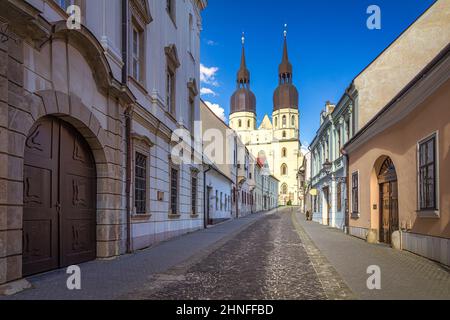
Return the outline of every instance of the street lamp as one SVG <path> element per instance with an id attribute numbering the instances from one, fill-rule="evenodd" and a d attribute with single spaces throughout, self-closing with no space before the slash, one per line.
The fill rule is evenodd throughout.
<path id="1" fill-rule="evenodd" d="M 327 158 L 325 162 L 323 165 L 323 169 L 327 175 L 329 175 L 331 171 L 332 167 L 332 164 Z"/>

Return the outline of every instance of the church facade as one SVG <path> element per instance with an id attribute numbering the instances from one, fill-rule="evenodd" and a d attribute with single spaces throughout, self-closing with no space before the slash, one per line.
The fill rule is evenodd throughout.
<path id="1" fill-rule="evenodd" d="M 250 73 L 246 64 L 245 50 L 243 42 L 240 68 L 237 75 L 237 88 L 231 98 L 230 127 L 235 130 L 252 155 L 259 161 L 264 161 L 274 177 L 279 180 L 278 195 L 278 204 L 302 206 L 304 197 L 299 176 L 304 170 L 305 165 L 304 157 L 301 151 L 300 136 L 299 95 L 297 90 L 293 83 L 293 67 L 289 60 L 286 36 L 285 32 L 282 61 L 279 66 L 278 75 L 279 84 L 273 95 L 273 110 L 272 117 L 265 115 L 263 121 L 258 127 L 257 121 L 256 98 L 250 87 Z"/>

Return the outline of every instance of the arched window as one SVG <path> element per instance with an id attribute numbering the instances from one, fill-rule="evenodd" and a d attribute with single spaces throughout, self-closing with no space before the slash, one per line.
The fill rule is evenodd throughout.
<path id="1" fill-rule="evenodd" d="M 286 131 L 283 131 L 282 136 L 284 138 L 286 138 Z"/>
<path id="2" fill-rule="evenodd" d="M 295 126 L 296 122 L 295 120 L 295 116 L 293 115 L 291 118 L 291 126 Z"/>
<path id="3" fill-rule="evenodd" d="M 278 126 L 278 119 L 279 118 L 275 117 L 275 128 L 279 127 Z"/>
<path id="4" fill-rule="evenodd" d="M 282 157 L 287 157 L 287 149 L 286 148 L 282 148 L 282 153 L 281 151 Z"/>
<path id="5" fill-rule="evenodd" d="M 281 191 L 282 195 L 287 195 L 288 191 L 288 188 L 287 184 L 284 183 L 281 188 Z"/>
<path id="6" fill-rule="evenodd" d="M 287 119 L 285 115 L 282 117 L 282 127 L 285 128 L 287 124 Z"/>
<path id="7" fill-rule="evenodd" d="M 242 120 L 238 120 L 238 127 L 241 128 L 242 126 Z"/>
<path id="8" fill-rule="evenodd" d="M 248 120 L 247 127 L 250 128 L 251 126 L 251 122 L 252 121 Z"/>
<path id="9" fill-rule="evenodd" d="M 281 175 L 286 176 L 288 173 L 288 168 L 286 164 L 283 164 L 281 167 Z"/>

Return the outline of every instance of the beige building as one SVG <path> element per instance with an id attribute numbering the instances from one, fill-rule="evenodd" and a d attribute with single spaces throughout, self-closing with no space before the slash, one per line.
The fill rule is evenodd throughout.
<path id="1" fill-rule="evenodd" d="M 200 107 L 200 116 L 203 146 L 203 155 L 205 187 L 204 193 L 205 195 L 206 220 L 208 224 L 214 224 L 236 217 L 236 211 L 233 199 L 233 192 L 236 188 L 237 170 L 237 166 L 235 156 L 236 152 L 235 137 L 234 131 L 223 121 L 201 100 Z"/>
<path id="2" fill-rule="evenodd" d="M 381 242 L 392 244 L 395 248 L 407 250 L 450 266 L 450 177 L 449 173 L 450 155 L 450 44 L 430 63 L 419 74 L 346 144 L 345 150 L 349 158 L 351 218 L 350 223 L 350 233 L 372 242 Z"/>
<path id="3" fill-rule="evenodd" d="M 299 139 L 299 128 L 300 124 L 298 98 L 298 92 L 293 83 L 293 68 L 288 58 L 287 41 L 285 36 L 282 61 L 279 67 L 279 85 L 274 92 L 272 120 L 266 114 L 259 128 L 257 127 L 256 116 L 256 98 L 250 87 L 250 73 L 247 68 L 244 47 L 242 49 L 241 65 L 237 75 L 237 89 L 231 99 L 230 127 L 234 129 L 250 152 L 257 159 L 264 159 L 267 163 L 271 173 L 279 180 L 278 205 L 301 205 L 303 197 L 298 181 L 298 173 L 304 162 Z"/>
<path id="4" fill-rule="evenodd" d="M 172 134 L 177 129 L 193 130 L 192 123 L 200 117 L 197 84 L 199 80 L 199 57 L 201 21 L 200 12 L 207 6 L 204 0 L 157 0 L 131 1 L 109 0 L 106 7 L 102 1 L 73 1 L 81 7 L 81 27 L 73 29 L 67 22 L 66 1 L 40 0 L 0 1 L 0 18 L 3 34 L 0 46 L 0 293 L 11 293 L 29 285 L 22 277 L 98 258 L 110 258 L 148 246 L 156 242 L 203 227 L 202 164 L 176 164 L 171 162 Z"/>
<path id="5" fill-rule="evenodd" d="M 348 165 L 346 157 L 341 152 L 342 147 L 354 136 L 420 72 L 450 42 L 450 0 L 438 0 L 394 41 L 371 63 L 363 70 L 355 78 L 345 91 L 337 104 L 327 104 L 321 115 L 321 125 L 314 140 L 311 144 L 312 155 L 311 176 L 311 184 L 317 193 L 311 200 L 314 221 L 345 229 L 354 218 L 349 209 L 349 198 L 351 178 L 348 173 Z M 357 236 L 361 236 L 357 229 L 350 228 L 349 232 Z"/>

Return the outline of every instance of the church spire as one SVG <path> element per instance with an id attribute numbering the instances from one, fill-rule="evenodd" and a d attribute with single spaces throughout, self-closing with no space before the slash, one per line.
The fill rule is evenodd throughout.
<path id="1" fill-rule="evenodd" d="M 250 82 L 250 73 L 246 66 L 245 49 L 245 36 L 243 32 L 241 40 L 242 42 L 242 46 L 241 61 L 240 68 L 237 75 L 237 80 L 238 86 L 248 85 Z"/>
<path id="2" fill-rule="evenodd" d="M 279 73 L 280 83 L 292 83 L 292 77 L 293 69 L 288 57 L 287 38 L 287 24 L 285 24 L 284 37 L 284 43 L 282 61 L 280 65 L 279 66 Z"/>

